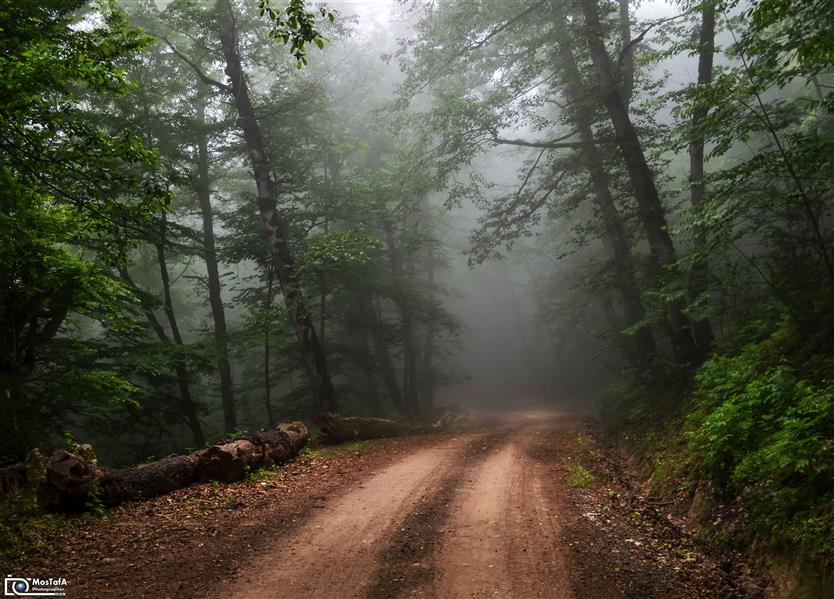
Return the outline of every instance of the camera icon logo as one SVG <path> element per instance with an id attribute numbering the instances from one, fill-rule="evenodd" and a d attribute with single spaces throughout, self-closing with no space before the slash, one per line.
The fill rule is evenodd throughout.
<path id="1" fill-rule="evenodd" d="M 20 578 L 6 577 L 4 580 L 4 596 L 28 596 L 30 585 L 28 579 Z"/>
<path id="2" fill-rule="evenodd" d="M 63 577 L 55 578 L 29 578 L 6 576 L 4 579 L 4 597 L 58 597 L 66 595 L 67 580 Z"/>

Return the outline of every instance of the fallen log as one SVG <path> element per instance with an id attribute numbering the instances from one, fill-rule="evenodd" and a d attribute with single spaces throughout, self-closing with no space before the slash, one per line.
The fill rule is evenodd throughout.
<path id="1" fill-rule="evenodd" d="M 127 501 L 141 500 L 168 493 L 193 483 L 210 481 L 229 482 L 242 480 L 249 471 L 271 466 L 288 460 L 295 456 L 309 438 L 309 431 L 302 422 L 282 423 L 274 429 L 252 433 L 244 437 L 222 441 L 189 455 L 172 455 L 157 461 L 131 468 L 121 469 L 98 468 L 91 446 L 78 446 L 77 451 L 56 450 L 47 462 L 45 480 L 39 491 L 39 501 L 47 508 L 65 511 L 84 511 L 98 502 L 109 507 Z"/>
<path id="2" fill-rule="evenodd" d="M 45 479 L 38 491 L 38 499 L 40 504 L 47 507 L 54 507 L 66 511 L 83 511 L 92 500 L 91 489 L 97 476 L 97 469 L 94 460 L 89 461 L 76 453 L 72 453 L 64 449 L 58 449 L 50 456 L 47 462 Z"/>
<path id="3" fill-rule="evenodd" d="M 99 480 L 99 498 L 104 505 L 113 506 L 128 500 L 137 500 L 161 495 L 189 485 L 195 480 L 197 461 L 193 455 L 171 455 L 160 460 L 127 469 L 111 469 L 101 470 L 102 474 Z"/>
<path id="4" fill-rule="evenodd" d="M 314 420 L 321 430 L 326 441 L 332 443 L 339 443 L 354 440 L 362 440 L 398 436 L 422 432 L 420 428 L 386 419 L 365 417 L 343 417 L 335 414 L 322 412 L 317 414 Z"/>

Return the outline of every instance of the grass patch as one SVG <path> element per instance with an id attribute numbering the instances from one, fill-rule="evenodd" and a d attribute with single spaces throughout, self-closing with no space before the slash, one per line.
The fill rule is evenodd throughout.
<path id="1" fill-rule="evenodd" d="M 357 453 L 368 443 L 365 441 L 353 441 L 337 445 L 327 446 L 318 445 L 314 443 L 309 444 L 302 449 L 299 453 L 299 457 L 314 458 L 328 458 L 349 453 Z"/>
<path id="2" fill-rule="evenodd" d="M 586 489 L 595 486 L 596 482 L 596 478 L 592 472 L 581 464 L 571 464 L 566 466 L 568 484 L 576 488 L 581 488 Z"/>
<path id="3" fill-rule="evenodd" d="M 52 546 L 57 537 L 73 528 L 75 523 L 62 514 L 50 513 L 42 513 L 32 500 L 31 505 L 15 505 L 8 502 L 0 508 L 0 559 L 5 561 L 18 559 L 27 553 L 38 553 Z"/>
<path id="4" fill-rule="evenodd" d="M 246 475 L 246 482 L 260 482 L 273 483 L 280 482 L 283 478 L 283 474 L 278 467 L 261 468 L 253 471 L 248 471 Z"/>

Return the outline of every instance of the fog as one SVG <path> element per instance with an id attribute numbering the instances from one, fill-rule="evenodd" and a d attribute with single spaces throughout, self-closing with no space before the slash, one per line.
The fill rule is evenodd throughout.
<path id="1" fill-rule="evenodd" d="M 151 37 L 140 41 L 123 32 L 134 46 L 111 60 L 124 92 L 107 96 L 82 85 L 81 120 L 127 140 L 135 154 L 103 176 L 129 207 L 158 202 L 138 214 L 120 215 L 130 226 L 108 234 L 118 250 L 101 251 L 99 236 L 85 242 L 112 285 L 114 299 L 63 314 L 56 341 L 34 363 L 27 393 L 47 399 L 31 414 L 52 444 L 66 432 L 93 440 L 114 463 L 199 444 L 239 429 L 254 430 L 286 418 L 312 419 L 322 413 L 392 418 L 431 425 L 446 409 L 512 410 L 533 406 L 595 414 L 624 371 L 645 372 L 659 355 L 685 357 L 699 350 L 688 318 L 713 300 L 703 289 L 688 306 L 680 291 L 689 285 L 674 273 L 688 268 L 699 242 L 687 228 L 690 157 L 680 132 L 687 115 L 683 94 L 697 76 L 697 51 L 659 52 L 692 39 L 698 16 L 668 2 L 602 2 L 600 46 L 583 29 L 581 4 L 490 2 L 331 2 L 295 18 L 310 19 L 302 33 L 280 11 L 261 15 L 253 1 L 122 0 L 123 23 L 105 7 L 90 8 L 73 27 L 81 33 L 138 26 Z M 619 113 L 607 103 L 598 46 L 626 104 Z M 64 401 L 66 373 L 94 373 L 96 384 L 80 383 L 82 402 Z M 725 145 L 727 158 L 750 149 L 734 140 Z M 735 249 L 753 251 L 757 242 L 741 238 Z M 628 148 L 617 140 L 630 131 L 639 133 Z M 721 54 L 716 63 L 731 67 L 733 59 Z M 716 39 L 729 41 L 723 26 Z"/>
<path id="2" fill-rule="evenodd" d="M 570 244 L 541 243 L 541 230 L 513 241 L 513 248 L 501 248 L 501 257 L 471 264 L 472 236 L 485 209 L 468 200 L 450 209 L 445 217 L 452 225 L 444 233 L 443 248 L 449 259 L 439 279 L 445 290 L 444 305 L 461 326 L 444 355 L 444 368 L 450 373 L 449 384 L 438 391 L 439 403 L 488 410 L 520 409 L 534 405 L 586 412 L 595 412 L 606 387 L 613 383 L 623 363 L 612 343 L 612 331 L 605 321 L 598 300 L 584 289 L 578 271 L 595 258 L 558 259 Z M 378 61 L 371 69 L 385 73 L 384 79 L 372 81 L 373 89 L 364 93 L 385 103 L 403 78 L 389 54 L 418 34 L 414 25 L 420 21 L 422 5 L 385 0 L 365 1 L 337 1 L 327 3 L 355 24 L 349 44 L 335 43 L 327 50 L 336 54 L 345 70 L 358 73 L 368 68 L 368 61 Z M 537 150 L 486 148 L 473 164 L 476 172 L 497 187 L 492 193 L 517 189 L 525 161 L 536 156 Z M 667 88 L 682 88 L 697 78 L 697 58 L 677 56 L 653 66 L 658 76 L 668 75 Z M 679 14 L 679 6 L 660 0 L 639 2 L 633 11 L 636 21 L 649 22 Z M 502 130 L 505 137 L 518 138 L 532 133 L 525 126 Z M 554 226 L 566 231 L 572 226 L 567 218 Z M 331 95 L 338 98 L 342 92 L 333 86 Z M 443 197 L 437 196 L 434 203 L 442 207 Z M 461 61 L 456 68 L 467 69 L 466 61 Z M 353 96 L 343 104 L 348 105 L 357 98 Z"/>

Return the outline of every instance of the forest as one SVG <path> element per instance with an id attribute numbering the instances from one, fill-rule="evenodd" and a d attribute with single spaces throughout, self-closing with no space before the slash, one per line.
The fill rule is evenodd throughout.
<path id="1" fill-rule="evenodd" d="M 408 468 L 436 477 L 425 517 L 408 524 L 431 542 L 380 533 L 380 547 L 412 547 L 401 565 L 376 561 L 373 587 L 306 588 L 294 596 L 697 597 L 834 597 L 834 0 L 197 0 L 12 0 L 0 3 L 0 306 L 0 566 L 11 577 L 67 572 L 69 596 L 112 596 L 82 584 L 51 537 L 90 539 L 155 494 L 185 506 L 194 493 L 229 494 L 216 483 L 242 480 L 287 494 L 284 505 L 295 505 L 287 480 L 305 479 L 307 497 L 340 497 L 332 470 L 382 472 L 467 438 L 487 456 L 459 458 L 473 473 L 509 446 L 505 467 L 524 458 L 549 492 L 536 501 L 586 502 L 591 493 L 616 513 L 628 492 L 654 508 L 663 531 L 679 518 L 689 544 L 675 554 L 690 578 L 640 582 L 644 566 L 612 566 L 604 588 L 581 583 L 581 571 L 600 556 L 581 554 L 534 589 L 515 583 L 494 594 L 463 594 L 458 585 L 498 585 L 500 576 L 465 582 L 450 564 L 466 553 L 425 523 L 466 517 L 466 490 L 444 501 L 443 488 L 478 489 L 425 457 Z M 229 596 L 205 576 L 187 593 L 147 582 L 139 596 Z M 284 573 L 238 596 L 280 597 L 292 582 Z M 583 539 L 601 511 L 572 504 Z M 56 451 L 87 473 L 82 491 L 54 478 L 80 476 Z M 484 473 L 482 494 L 517 492 Z M 715 555 L 736 570 L 703 574 Z M 361 556 L 350 554 L 340 575 L 362 568 Z M 418 575 L 405 566 L 433 561 L 435 544 L 439 562 Z M 308 581 L 314 552 L 293 573 Z"/>

